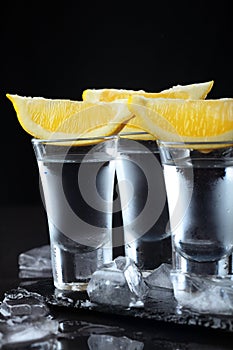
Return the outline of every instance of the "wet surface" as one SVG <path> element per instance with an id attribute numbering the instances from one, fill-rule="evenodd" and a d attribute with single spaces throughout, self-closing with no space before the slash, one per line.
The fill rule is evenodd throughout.
<path id="1" fill-rule="evenodd" d="M 107 350 L 110 345 L 112 350 L 117 349 L 159 349 L 171 349 L 217 350 L 232 349 L 233 333 L 232 327 L 233 317 L 228 316 L 200 315 L 188 312 L 177 313 L 176 303 L 171 290 L 153 289 L 151 296 L 146 299 L 144 308 L 130 308 L 111 307 L 94 304 L 89 301 L 87 293 L 71 292 L 62 292 L 53 287 L 52 279 L 31 280 L 23 280 L 19 283 L 19 287 L 42 295 L 53 319 L 59 322 L 59 332 L 48 339 L 42 339 L 35 342 L 17 345 L 4 345 L 1 349 L 29 349 L 36 345 L 36 349 L 74 349 L 78 348 L 85 349 L 102 349 Z"/>
<path id="2" fill-rule="evenodd" d="M 200 314 L 192 312 L 188 310 L 181 310 L 177 308 L 177 304 L 174 298 L 172 290 L 161 288 L 153 288 L 145 301 L 143 308 L 125 308 L 95 304 L 90 302 L 87 293 L 83 292 L 65 292 L 54 289 L 51 279 L 46 279 L 24 287 L 31 291 L 36 291 L 44 296 L 48 305 L 55 307 L 60 307 L 76 310 L 81 310 L 91 312 L 93 311 L 106 314 L 131 317 L 139 319 L 164 322 L 174 324 L 190 326 L 196 326 L 204 328 L 219 329 L 233 334 L 233 316 L 222 315 Z"/>

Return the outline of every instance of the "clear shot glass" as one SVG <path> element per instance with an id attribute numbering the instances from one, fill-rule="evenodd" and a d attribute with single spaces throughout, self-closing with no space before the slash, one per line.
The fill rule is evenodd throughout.
<path id="1" fill-rule="evenodd" d="M 171 259 L 172 253 L 168 211 L 166 193 L 162 169 L 158 147 L 156 142 L 151 135 L 144 133 L 123 133 L 119 136 L 117 148 L 116 174 L 121 206 L 124 236 L 124 251 L 126 256 L 130 257 L 143 272 L 151 271 L 158 267 L 163 263 L 171 263 Z"/>
<path id="2" fill-rule="evenodd" d="M 114 157 L 115 137 L 103 137 L 73 140 L 44 140 L 32 139 L 32 143 L 37 160 L 41 184 L 41 193 L 47 215 L 51 250 L 51 255 L 54 284 L 57 289 L 64 290 L 85 290 L 92 274 L 99 266 L 112 260 L 112 211 L 114 178 L 115 172 Z"/>
<path id="3" fill-rule="evenodd" d="M 173 269 L 172 276 L 175 295 L 181 304 L 190 306 L 189 301 L 193 298 L 192 308 L 195 308 L 195 301 L 193 297 L 205 292 L 205 298 L 214 287 L 204 281 L 212 281 L 225 278 L 231 279 L 232 269 L 233 234 L 233 141 L 193 143 L 158 141 L 166 188 L 168 203 L 173 252 Z M 200 304 L 200 310 L 210 311 L 210 303 Z M 207 291 L 201 290 L 207 286 Z M 195 279 L 200 277 L 204 280 Z"/>

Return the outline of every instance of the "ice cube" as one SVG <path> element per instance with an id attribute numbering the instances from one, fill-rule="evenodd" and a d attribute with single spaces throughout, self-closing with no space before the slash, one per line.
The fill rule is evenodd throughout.
<path id="1" fill-rule="evenodd" d="M 143 303 L 148 291 L 148 288 L 144 281 L 141 273 L 133 261 L 128 257 L 123 257 L 119 256 L 109 264 L 106 264 L 94 272 L 87 286 L 87 292 L 91 301 L 91 302 L 103 304 L 127 307 L 141 307 L 145 304 Z"/>
<path id="2" fill-rule="evenodd" d="M 185 274 L 175 271 L 171 271 L 171 278 L 173 285 L 174 295 L 180 307 L 187 308 L 200 313 L 232 315 L 233 311 L 233 284 L 232 277 L 228 276 L 221 277 L 219 276 L 202 276 Z"/>
<path id="3" fill-rule="evenodd" d="M 3 335 L 2 343 L 3 345 L 7 344 L 17 344 L 30 342 L 36 340 L 48 338 L 58 333 L 58 329 L 59 325 L 58 321 L 52 319 L 48 317 L 41 317 L 36 320 L 29 317 L 15 317 L 10 319 L 4 320 L 0 320 L 0 331 Z"/>
<path id="4" fill-rule="evenodd" d="M 31 249 L 27 251 L 20 254 L 18 258 L 19 272 L 19 277 L 21 278 L 44 277 L 44 278 L 48 277 L 52 277 L 51 255 L 50 250 L 50 245 L 44 245 L 39 247 Z"/>
<path id="5" fill-rule="evenodd" d="M 154 270 L 144 279 L 147 285 L 151 288 L 156 287 L 160 287 L 168 289 L 172 289 L 173 287 L 170 275 L 172 267 L 171 264 L 166 263 L 162 263 L 159 267 Z"/>
<path id="6" fill-rule="evenodd" d="M 125 336 L 119 337 L 108 335 L 98 335 L 94 334 L 89 337 L 87 342 L 90 350 L 120 350 L 118 349 L 125 350 L 142 350 L 144 347 L 144 343 L 134 340 L 131 339 Z"/>
<path id="7" fill-rule="evenodd" d="M 3 316 L 7 317 L 22 316 L 29 316 L 36 317 L 48 315 L 49 311 L 44 301 L 44 299 L 41 295 L 34 292 L 28 292 L 26 289 L 18 287 L 18 288 L 5 293 L 4 298 L 0 305 L 0 312 Z"/>

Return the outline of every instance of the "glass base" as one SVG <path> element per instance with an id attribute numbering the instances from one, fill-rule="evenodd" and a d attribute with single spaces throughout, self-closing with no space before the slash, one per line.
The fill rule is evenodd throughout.
<path id="1" fill-rule="evenodd" d="M 58 242 L 51 242 L 51 253 L 53 273 L 53 278 L 55 287 L 60 290 L 67 291 L 85 291 L 88 283 L 93 273 L 101 266 L 106 263 L 109 263 L 112 259 L 112 249 L 108 248 L 100 248 L 93 250 L 81 253 L 77 248 L 74 244 L 66 245 L 62 245 L 60 241 Z"/>
<path id="2" fill-rule="evenodd" d="M 55 287 L 59 290 L 64 291 L 86 291 L 86 290 L 88 283 L 89 282 L 85 282 L 61 283 L 54 282 Z"/>
<path id="3" fill-rule="evenodd" d="M 178 303 L 178 308 L 183 309 L 188 309 L 199 313 L 214 314 L 233 315 L 233 275 L 222 276 L 210 275 L 202 276 L 193 274 L 183 273 L 179 271 L 171 270 L 171 279 L 173 287 L 174 296 Z"/>

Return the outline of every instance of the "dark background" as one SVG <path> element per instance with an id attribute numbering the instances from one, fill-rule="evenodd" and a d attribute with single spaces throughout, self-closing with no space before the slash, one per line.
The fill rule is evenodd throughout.
<path id="1" fill-rule="evenodd" d="M 133 3 L 129 6 L 124 2 L 111 3 L 97 2 L 89 3 L 69 2 L 47 7 L 49 3 L 20 1 L 13 3 L 9 1 L 0 5 L 0 43 L 1 49 L 0 82 L 1 140 L 1 186 L 0 205 L 39 204 L 40 200 L 37 170 L 31 144 L 31 138 L 19 125 L 11 102 L 4 96 L 9 93 L 25 96 L 38 96 L 53 98 L 81 99 L 82 91 L 87 88 L 99 88 L 108 87 L 138 89 L 150 91 L 159 91 L 177 84 L 186 84 L 211 80 L 215 81 L 214 87 L 208 97 L 216 98 L 223 97 L 232 97 L 232 25 L 233 19 L 231 1 L 221 1 L 216 4 L 204 1 L 188 2 L 155 2 L 153 7 L 148 6 L 147 2 Z"/>
<path id="2" fill-rule="evenodd" d="M 40 96 L 48 98 L 56 98 L 81 99 L 82 91 L 87 88 L 108 88 L 143 89 L 147 91 L 159 91 L 178 84 L 186 84 L 211 80 L 216 81 L 208 98 L 232 97 L 232 8 L 231 1 L 221 1 L 216 3 L 204 1 L 186 2 L 173 1 L 151 2 L 152 8 L 145 2 L 94 2 L 50 2 L 2 1 L 0 7 L 0 125 L 1 134 L 0 203 L 0 264 L 4 265 L 12 244 L 18 245 L 18 252 L 48 241 L 44 224 L 44 213 L 40 196 L 37 166 L 31 144 L 31 137 L 19 125 L 12 104 L 6 97 L 6 93 L 16 94 L 24 96 Z M 41 226 L 41 231 L 35 235 L 34 228 Z M 39 208 L 39 216 L 35 214 L 34 207 Z M 16 242 L 14 241 L 16 227 L 18 231 Z M 22 208 L 31 208 L 24 212 Z"/>

